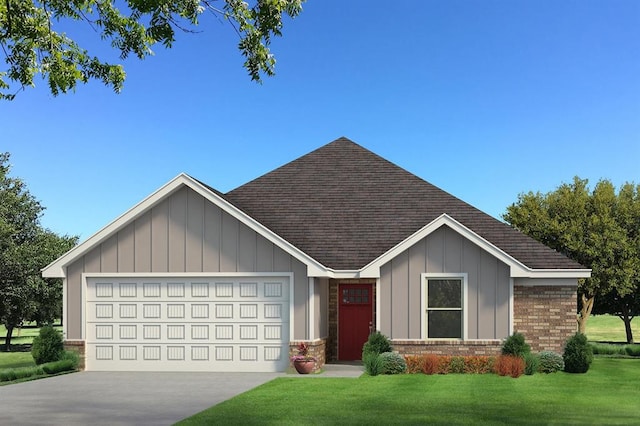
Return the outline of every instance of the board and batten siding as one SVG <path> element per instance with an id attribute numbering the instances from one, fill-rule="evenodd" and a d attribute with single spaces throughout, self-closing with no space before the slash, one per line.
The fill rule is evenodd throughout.
<path id="1" fill-rule="evenodd" d="M 380 288 L 381 293 L 380 320 L 380 331 L 393 339 L 422 339 L 421 330 L 423 319 L 421 309 L 421 273 L 466 273 L 468 278 L 467 285 L 467 322 L 466 327 L 468 339 L 502 339 L 509 335 L 509 324 L 510 272 L 508 266 L 447 226 L 443 226 L 396 257 L 381 268 Z"/>
<path id="2" fill-rule="evenodd" d="M 67 267 L 67 286 L 66 339 L 81 339 L 82 331 L 82 273 L 196 273 L 253 272 L 261 273 L 272 272 L 294 272 L 294 335 L 291 339 L 305 339 L 308 328 L 307 320 L 308 286 L 307 270 L 305 265 L 188 187 L 182 187 L 76 261 Z"/>

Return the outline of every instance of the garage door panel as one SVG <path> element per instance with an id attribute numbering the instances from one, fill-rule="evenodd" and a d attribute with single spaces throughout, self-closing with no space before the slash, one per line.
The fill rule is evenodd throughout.
<path id="1" fill-rule="evenodd" d="M 288 365 L 289 317 L 289 278 L 266 278 L 230 279 L 217 277 L 209 279 L 104 279 L 87 279 L 85 314 L 86 320 L 87 370 L 182 371 L 283 371 Z"/>

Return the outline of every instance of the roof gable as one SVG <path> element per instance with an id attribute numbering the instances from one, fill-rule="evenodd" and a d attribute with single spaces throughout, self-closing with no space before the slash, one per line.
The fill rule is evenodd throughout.
<path id="1" fill-rule="evenodd" d="M 317 275 L 326 269 L 316 261 L 297 248 L 290 244 L 227 201 L 221 193 L 183 173 L 179 175 L 86 240 L 63 255 L 42 270 L 43 277 L 56 278 L 63 278 L 66 274 L 65 268 L 72 263 L 111 237 L 170 196 L 184 186 L 188 187 L 270 241 L 295 258 L 306 264 L 310 275 Z"/>
<path id="2" fill-rule="evenodd" d="M 316 150 L 225 194 L 228 200 L 289 242 L 332 270 L 361 270 L 443 215 L 448 217 L 528 269 L 584 269 L 584 267 L 503 223 L 346 138 L 340 138 Z"/>

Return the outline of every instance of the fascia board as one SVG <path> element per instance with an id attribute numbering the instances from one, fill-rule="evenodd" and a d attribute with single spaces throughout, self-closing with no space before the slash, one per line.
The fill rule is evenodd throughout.
<path id="1" fill-rule="evenodd" d="M 64 278 L 66 274 L 65 267 L 89 251 L 134 220 L 156 204 L 184 185 L 190 188 L 259 234 L 264 237 L 307 266 L 308 276 L 326 276 L 326 268 L 318 262 L 301 251 L 258 222 L 188 175 L 182 173 L 150 195 L 89 238 L 41 270 L 44 278 Z"/>
<path id="2" fill-rule="evenodd" d="M 590 277 L 591 269 L 533 269 L 528 267 L 479 235 L 451 217 L 447 214 L 443 214 L 382 255 L 360 270 L 360 277 L 371 277 L 380 275 L 380 267 L 399 255 L 442 226 L 447 225 L 462 236 L 480 247 L 509 266 L 511 277 L 552 278 L 586 278 Z"/>

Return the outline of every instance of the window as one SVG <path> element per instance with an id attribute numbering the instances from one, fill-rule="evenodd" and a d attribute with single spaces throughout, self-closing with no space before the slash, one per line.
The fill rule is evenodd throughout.
<path id="1" fill-rule="evenodd" d="M 464 303 L 465 285 L 466 277 L 459 276 L 434 276 L 425 277 L 425 294 L 424 301 L 426 305 L 425 314 L 425 319 L 426 331 L 425 335 L 427 339 L 463 339 L 464 333 Z"/>

